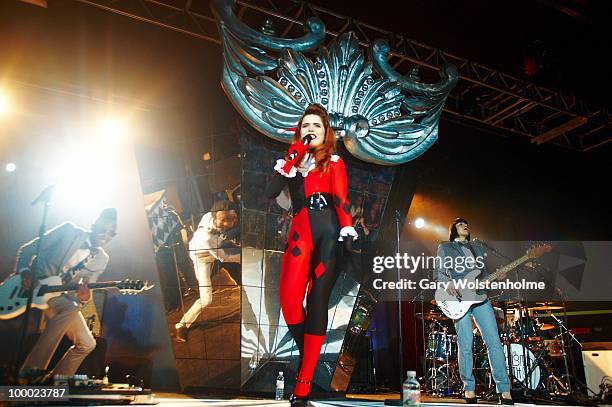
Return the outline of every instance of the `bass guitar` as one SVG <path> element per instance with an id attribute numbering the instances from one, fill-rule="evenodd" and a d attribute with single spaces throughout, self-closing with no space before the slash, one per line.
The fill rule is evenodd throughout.
<path id="1" fill-rule="evenodd" d="M 459 319 L 465 315 L 472 305 L 484 302 L 487 298 L 486 294 L 480 294 L 475 290 L 466 287 L 475 283 L 482 270 L 473 270 L 464 277 L 465 284 L 460 285 L 451 283 L 457 290 L 459 296 L 454 296 L 450 294 L 442 288 L 438 288 L 435 293 L 436 304 L 445 315 L 454 320 Z M 533 260 L 552 250 L 551 246 L 547 244 L 535 246 L 527 250 L 526 254 L 499 269 L 494 273 L 478 281 L 482 282 L 493 281 L 498 280 L 506 276 L 509 272 L 523 264 Z"/>

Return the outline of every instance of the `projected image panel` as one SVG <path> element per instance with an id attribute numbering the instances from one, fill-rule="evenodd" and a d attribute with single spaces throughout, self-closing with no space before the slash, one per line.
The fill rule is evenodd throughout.
<path id="1" fill-rule="evenodd" d="M 235 135 L 225 133 L 222 137 L 208 136 L 186 140 L 142 159 L 147 162 L 165 162 L 169 170 L 160 174 L 157 166 L 151 165 L 160 181 L 150 183 L 145 199 L 151 232 L 156 248 L 158 267 L 161 278 L 169 330 L 177 363 L 182 389 L 196 391 L 200 388 L 235 388 L 239 386 L 240 374 L 241 268 L 240 202 L 241 194 L 239 157 Z M 219 361 L 227 361 L 223 366 L 235 365 L 235 369 L 209 369 Z M 202 370 L 200 377 L 193 377 L 204 359 L 209 370 Z M 174 151 L 174 155 L 164 156 Z"/>

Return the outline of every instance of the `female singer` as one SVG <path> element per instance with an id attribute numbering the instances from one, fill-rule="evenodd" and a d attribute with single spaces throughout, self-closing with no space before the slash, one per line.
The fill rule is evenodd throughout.
<path id="1" fill-rule="evenodd" d="M 288 185 L 292 203 L 293 218 L 283 259 L 280 280 L 280 303 L 284 318 L 300 352 L 300 367 L 297 375 L 295 388 L 290 400 L 292 406 L 307 406 L 311 382 L 326 332 L 329 298 L 338 274 L 335 268 L 337 241 L 352 240 L 358 236 L 352 225 L 351 206 L 347 198 L 348 192 L 346 170 L 343 160 L 335 153 L 335 138 L 326 110 L 318 104 L 313 104 L 308 107 L 299 121 L 290 147 L 284 159 L 279 159 L 274 168 L 276 173 L 266 190 L 266 197 L 271 198 L 278 196 L 284 186 Z M 307 298 L 306 310 L 302 304 L 306 294 Z"/>

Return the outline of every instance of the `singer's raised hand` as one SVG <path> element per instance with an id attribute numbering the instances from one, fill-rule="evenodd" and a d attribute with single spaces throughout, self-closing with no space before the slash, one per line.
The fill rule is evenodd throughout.
<path id="1" fill-rule="evenodd" d="M 292 144 L 289 148 L 285 157 L 285 164 L 282 169 L 287 173 L 289 173 L 292 167 L 296 166 L 302 159 L 308 149 L 308 143 L 306 142 L 299 141 Z"/>

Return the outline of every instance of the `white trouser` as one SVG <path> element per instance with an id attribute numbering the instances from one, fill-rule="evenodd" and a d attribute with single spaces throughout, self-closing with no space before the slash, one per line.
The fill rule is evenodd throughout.
<path id="1" fill-rule="evenodd" d="M 195 263 L 195 273 L 198 281 L 199 291 L 199 297 L 185 313 L 180 321 L 176 324 L 176 328 L 186 327 L 188 328 L 197 321 L 203 309 L 212 303 L 212 287 L 211 278 L 213 262 L 210 261 L 210 256 L 197 256 Z"/>
<path id="2" fill-rule="evenodd" d="M 46 325 L 44 330 L 35 345 L 22 365 L 22 371 L 35 368 L 46 370 L 62 338 L 65 334 L 73 344 L 63 356 L 53 370 L 53 374 L 74 375 L 83 361 L 95 348 L 96 342 L 88 327 L 84 318 L 79 309 L 79 305 L 67 296 L 63 295 L 49 300 L 49 308 L 44 311 L 46 319 Z"/>

